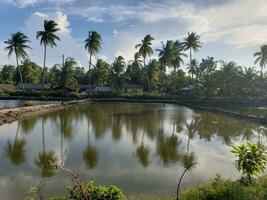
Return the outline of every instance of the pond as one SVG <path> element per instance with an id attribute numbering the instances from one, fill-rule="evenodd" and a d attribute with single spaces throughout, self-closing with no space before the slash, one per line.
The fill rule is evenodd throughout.
<path id="1" fill-rule="evenodd" d="M 65 186 L 69 184 L 71 179 L 61 172 L 52 170 L 46 167 L 48 159 L 63 160 L 66 167 L 79 172 L 85 177 L 97 183 L 107 185 L 113 184 L 122 188 L 124 192 L 130 195 L 174 195 L 178 177 L 182 172 L 187 162 L 198 162 L 196 167 L 186 175 L 182 184 L 183 189 L 193 186 L 203 181 L 207 181 L 218 173 L 227 178 L 237 179 L 240 175 L 233 165 L 234 158 L 230 151 L 231 145 L 239 144 L 248 141 L 266 143 L 267 128 L 260 125 L 243 121 L 226 116 L 202 111 L 197 111 L 184 107 L 168 104 L 114 103 L 88 103 L 28 119 L 21 120 L 10 124 L 0 126 L 0 149 L 1 153 L 0 180 L 0 188 L 1 198 L 6 200 L 17 199 L 25 194 L 27 187 L 35 185 L 45 184 L 42 190 L 43 196 L 54 194 L 62 194 L 66 191 Z"/>

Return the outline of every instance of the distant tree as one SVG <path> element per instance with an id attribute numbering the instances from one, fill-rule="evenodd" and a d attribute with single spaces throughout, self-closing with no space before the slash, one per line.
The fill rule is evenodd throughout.
<path id="1" fill-rule="evenodd" d="M 243 80 L 243 81 L 239 83 L 245 88 L 245 92 L 246 96 L 251 95 L 254 93 L 255 93 L 256 87 L 257 78 L 257 74 L 255 68 L 253 67 L 245 67 L 239 72 L 241 72 L 241 76 Z"/>
<path id="2" fill-rule="evenodd" d="M 197 75 L 197 85 L 200 86 L 201 91 L 205 91 L 204 92 L 206 96 L 207 97 L 211 96 L 212 92 L 216 86 L 215 71 L 216 73 L 217 63 L 213 57 L 207 57 L 206 59 L 202 59 L 202 61 L 196 71 Z M 191 66 L 193 66 L 192 64 Z"/>
<path id="3" fill-rule="evenodd" d="M 14 78 L 15 70 L 15 66 L 11 65 L 4 65 L 1 71 L 2 81 L 2 83 L 9 84 L 14 84 Z"/>
<path id="4" fill-rule="evenodd" d="M 42 77 L 42 81 L 43 85 L 45 83 L 44 72 L 46 65 L 47 47 L 48 46 L 50 46 L 52 48 L 55 46 L 57 46 L 56 41 L 60 41 L 60 39 L 56 34 L 56 32 L 60 31 L 59 27 L 58 29 L 58 25 L 55 21 L 51 20 L 45 20 L 43 26 L 44 30 L 36 32 L 36 39 L 39 40 L 40 38 L 40 44 L 44 46 L 44 55 L 43 68 Z"/>
<path id="5" fill-rule="evenodd" d="M 156 86 L 157 82 L 159 81 L 160 75 L 159 63 L 158 62 L 156 59 L 153 59 L 148 65 L 146 68 L 148 76 L 148 79 L 151 91 L 152 91 L 152 88 Z"/>
<path id="6" fill-rule="evenodd" d="M 141 84 L 142 82 L 142 73 L 141 71 L 142 61 L 141 61 L 139 53 L 135 53 L 134 58 L 134 60 L 130 60 L 126 70 L 126 76 L 131 83 L 134 84 Z"/>
<path id="7" fill-rule="evenodd" d="M 40 82 L 41 69 L 40 66 L 28 59 L 27 59 L 23 61 L 21 67 L 22 75 L 24 78 L 24 82 L 27 83 L 36 83 Z"/>
<path id="8" fill-rule="evenodd" d="M 157 49 L 155 50 L 159 51 L 159 63 L 165 66 L 173 67 L 174 71 L 175 72 L 177 68 L 179 68 L 181 63 L 183 63 L 183 57 L 186 57 L 186 54 L 183 53 L 183 48 L 182 44 L 178 41 L 176 41 L 174 42 L 169 40 L 169 41 L 166 42 L 166 45 L 162 44 L 163 45 L 162 49 Z"/>
<path id="9" fill-rule="evenodd" d="M 58 66 L 59 65 L 54 65 L 53 67 L 49 69 L 49 74 L 48 81 L 51 85 L 52 88 L 58 87 L 59 86 L 60 78 L 60 72 L 61 72 Z"/>
<path id="10" fill-rule="evenodd" d="M 16 58 L 17 68 L 19 69 L 20 79 L 20 80 L 23 85 L 23 79 L 19 64 L 19 59 L 24 59 L 28 56 L 26 50 L 28 49 L 32 49 L 26 44 L 30 42 L 30 41 L 27 36 L 20 32 L 16 32 L 18 33 L 11 34 L 11 38 L 4 42 L 4 43 L 8 45 L 8 46 L 4 48 L 8 51 L 8 56 L 10 56 L 14 53 Z"/>
<path id="11" fill-rule="evenodd" d="M 112 85 L 118 94 L 119 93 L 122 91 L 123 81 L 124 79 L 123 74 L 125 66 L 125 62 L 123 57 L 122 56 L 118 56 L 115 60 L 112 66 L 111 75 L 111 81 Z"/>
<path id="12" fill-rule="evenodd" d="M 183 44 L 185 50 L 189 50 L 190 60 L 190 65 L 192 65 L 192 51 L 195 52 L 197 52 L 201 46 L 200 37 L 196 32 L 192 32 L 187 34 L 189 35 L 185 38 L 183 39 L 185 40 Z"/>
<path id="13" fill-rule="evenodd" d="M 95 67 L 92 74 L 93 75 L 94 83 L 99 86 L 105 86 L 109 85 L 110 68 L 108 63 L 101 59 L 98 59 L 96 63 Z"/>
<path id="14" fill-rule="evenodd" d="M 92 56 L 94 55 L 100 51 L 102 39 L 100 34 L 99 34 L 95 31 L 91 31 L 88 33 L 88 37 L 85 41 L 85 49 L 88 51 L 89 55 L 89 69 L 88 74 L 89 82 L 88 82 L 90 85 L 90 72 L 92 64 Z"/>
<path id="15" fill-rule="evenodd" d="M 176 71 L 176 69 L 180 67 L 182 63 L 183 64 L 184 62 L 183 57 L 187 57 L 187 56 L 183 51 L 183 45 L 184 44 L 180 43 L 178 40 L 174 42 L 174 48 L 173 46 L 175 54 L 173 60 L 172 58 L 172 63 L 174 70 L 175 73 Z"/>
<path id="16" fill-rule="evenodd" d="M 189 65 L 187 69 L 189 74 L 191 74 L 191 75 L 192 80 L 196 74 L 198 70 L 198 66 L 199 64 L 197 60 L 196 59 L 192 59 L 190 64 Z"/>
<path id="17" fill-rule="evenodd" d="M 254 63 L 255 64 L 259 63 L 259 64 L 261 68 L 261 77 L 263 77 L 263 67 L 264 69 L 267 64 L 267 45 L 262 45 L 260 49 L 261 50 L 253 54 L 255 55 L 252 56 L 256 57 L 256 59 Z"/>
<path id="18" fill-rule="evenodd" d="M 222 89 L 223 94 L 227 96 L 231 96 L 235 94 L 236 91 L 240 90 L 238 84 L 240 76 L 239 75 L 239 68 L 236 64 L 235 62 L 222 62 L 222 67 L 218 72 L 218 80 L 217 78 L 218 83 Z"/>
<path id="19" fill-rule="evenodd" d="M 83 67 L 75 67 L 74 70 L 74 76 L 77 81 L 79 85 L 82 84 L 87 84 L 87 75 L 85 71 L 85 68 Z"/>
<path id="20" fill-rule="evenodd" d="M 153 50 L 151 46 L 152 46 L 152 42 L 154 39 L 152 36 L 148 35 L 146 35 L 144 39 L 143 38 L 142 43 L 136 45 L 136 46 L 134 47 L 139 49 L 139 56 L 140 54 L 143 58 L 143 64 L 145 68 L 146 66 L 146 58 L 147 56 L 151 56 L 153 54 Z M 149 94 L 151 91 L 151 89 L 148 76 L 147 74 L 147 81 Z"/>
<path id="21" fill-rule="evenodd" d="M 65 94 L 66 87 L 70 87 L 72 88 L 77 86 L 77 82 L 74 76 L 74 66 L 76 65 L 76 61 L 73 58 L 69 57 L 65 60 L 63 67 L 62 65 L 62 68 L 60 74 L 60 85 L 63 89 Z"/>

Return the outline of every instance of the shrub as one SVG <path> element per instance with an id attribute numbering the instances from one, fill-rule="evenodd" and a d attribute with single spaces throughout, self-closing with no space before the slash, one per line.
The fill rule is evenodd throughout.
<path id="1" fill-rule="evenodd" d="M 219 177 L 216 177 L 214 180 L 209 183 L 205 185 L 198 186 L 189 190 L 181 195 L 179 199 L 180 200 L 245 200 L 247 196 L 247 194 L 244 188 L 244 187 L 237 182 L 232 182 L 228 180 L 224 181 Z"/>
<path id="2" fill-rule="evenodd" d="M 91 200 L 123 200 L 125 199 L 120 189 L 115 186 L 111 186 L 107 187 L 105 186 L 97 185 L 91 182 L 87 183 L 84 183 L 80 185 L 75 185 L 71 187 L 68 188 L 70 195 L 70 199 L 77 200 L 86 199 Z"/>
<path id="3" fill-rule="evenodd" d="M 235 154 L 238 158 L 235 162 L 236 166 L 237 169 L 242 172 L 243 176 L 241 180 L 242 180 L 243 183 L 247 184 L 251 184 L 252 182 L 252 176 L 257 175 L 262 172 L 264 172 L 266 165 L 266 151 L 264 147 L 259 146 L 255 144 L 248 143 L 246 144 L 242 144 L 239 146 L 233 146 L 231 152 Z"/>

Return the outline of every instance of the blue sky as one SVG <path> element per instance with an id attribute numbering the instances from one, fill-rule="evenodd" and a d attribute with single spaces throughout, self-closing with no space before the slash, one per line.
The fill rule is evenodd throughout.
<path id="1" fill-rule="evenodd" d="M 36 31 L 41 30 L 44 19 L 52 19 L 58 22 L 61 29 L 59 34 L 62 39 L 57 48 L 48 50 L 48 65 L 60 63 L 62 54 L 73 57 L 83 66 L 87 65 L 88 56 L 83 47 L 83 42 L 90 30 L 94 30 L 98 32 L 102 35 L 103 41 L 102 48 L 97 57 L 112 62 L 115 56 L 122 55 L 127 60 L 131 60 L 136 50 L 134 47 L 147 34 L 151 34 L 155 39 L 153 46 L 154 49 L 158 48 L 161 42 L 170 39 L 177 40 L 182 40 L 188 32 L 194 31 L 200 34 L 203 46 L 198 53 L 193 56 L 199 60 L 204 57 L 211 56 L 218 60 L 234 61 L 243 66 L 253 66 L 253 59 L 252 54 L 259 49 L 260 45 L 267 43 L 267 5 L 266 0 L 99 0 L 95 1 L 89 0 L 0 0 L 0 64 L 10 63 L 14 63 L 14 57 L 7 58 L 3 42 L 9 38 L 11 33 L 21 31 L 27 35 L 30 39 L 33 50 L 29 53 L 32 60 L 40 64 L 42 61 L 43 49 L 35 38 Z M 153 57 L 157 56 L 156 51 Z"/>

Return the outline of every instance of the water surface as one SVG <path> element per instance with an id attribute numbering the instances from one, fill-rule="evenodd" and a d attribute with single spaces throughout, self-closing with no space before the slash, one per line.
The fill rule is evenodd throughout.
<path id="1" fill-rule="evenodd" d="M 36 117 L 0 126 L 0 150 L 1 154 L 0 179 L 0 189 L 1 199 L 15 199 L 24 194 L 27 187 L 34 185 L 45 184 L 42 192 L 44 196 L 65 192 L 65 185 L 70 183 L 70 178 L 60 172 L 51 170 L 47 164 L 50 159 L 59 160 L 63 157 L 65 166 L 74 170 L 78 170 L 84 177 L 92 179 L 97 183 L 106 185 L 115 184 L 122 188 L 127 194 L 160 195 L 174 195 L 178 177 L 189 162 L 198 162 L 197 166 L 186 175 L 182 185 L 184 189 L 209 179 L 219 173 L 226 178 L 236 179 L 240 176 L 233 164 L 234 158 L 229 151 L 231 146 L 247 141 L 266 143 L 267 127 L 218 114 L 214 114 L 203 111 L 196 111 L 180 106 L 168 104 L 111 103 L 90 103 Z"/>

